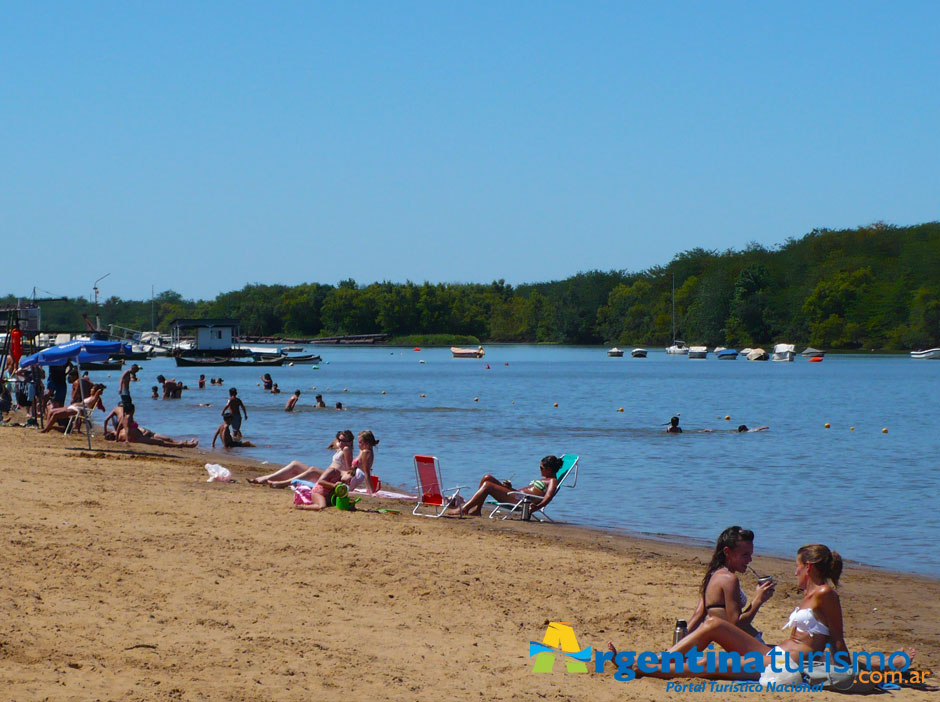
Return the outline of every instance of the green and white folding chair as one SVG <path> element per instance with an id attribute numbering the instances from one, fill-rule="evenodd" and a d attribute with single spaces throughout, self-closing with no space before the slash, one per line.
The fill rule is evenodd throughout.
<path id="1" fill-rule="evenodd" d="M 565 454 L 561 456 L 562 465 L 555 474 L 558 482 L 555 492 L 548 504 L 538 509 L 533 509 L 534 504 L 542 501 L 542 497 L 517 491 L 510 493 L 510 498 L 514 501 L 502 502 L 496 502 L 493 511 L 489 514 L 489 518 L 507 519 L 515 515 L 527 520 L 533 518 L 539 521 L 554 521 L 546 514 L 545 509 L 557 496 L 563 487 L 568 488 L 576 487 L 578 472 L 579 455 Z"/>

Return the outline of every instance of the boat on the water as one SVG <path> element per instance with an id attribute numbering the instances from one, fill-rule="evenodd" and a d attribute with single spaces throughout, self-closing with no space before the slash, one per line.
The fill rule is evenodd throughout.
<path id="1" fill-rule="evenodd" d="M 769 360 L 770 356 L 764 349 L 760 348 L 755 348 L 749 350 L 745 356 L 748 361 L 765 361 Z"/>
<path id="2" fill-rule="evenodd" d="M 691 346 L 688 350 L 688 357 L 691 359 L 707 359 L 708 350 L 706 346 Z"/>
<path id="3" fill-rule="evenodd" d="M 247 367 L 282 366 L 287 359 L 283 356 L 277 356 L 276 358 L 262 359 L 256 359 L 252 357 L 187 357 L 177 355 L 175 359 L 177 367 L 203 367 L 207 366 L 230 367 L 240 366 Z"/>
<path id="4" fill-rule="evenodd" d="M 639 347 L 635 348 L 631 351 L 631 356 L 634 358 L 647 358 L 647 349 Z"/>
<path id="5" fill-rule="evenodd" d="M 607 357 L 623 357 L 624 351 L 615 346 L 607 351 Z"/>
<path id="6" fill-rule="evenodd" d="M 451 347 L 452 358 L 474 358 L 478 359 L 483 357 L 485 353 L 484 347 L 480 346 L 477 349 L 469 348 Z"/>
<path id="7" fill-rule="evenodd" d="M 782 362 L 793 362 L 795 355 L 795 345 L 783 343 L 779 343 L 774 346 L 772 358 L 773 361 Z"/>
<path id="8" fill-rule="evenodd" d="M 672 330 L 673 344 L 665 349 L 666 354 L 673 355 L 687 355 L 689 350 L 684 341 L 676 339 L 675 306 L 675 276 L 673 273 L 672 280 Z"/>
<path id="9" fill-rule="evenodd" d="M 322 357 L 317 354 L 306 354 L 308 355 L 292 356 L 282 356 L 285 363 L 301 362 L 306 363 L 310 362 L 314 363 L 318 363 L 322 361 Z M 270 358 L 274 358 L 272 355 Z"/>
<path id="10" fill-rule="evenodd" d="M 82 371 L 110 371 L 121 370 L 124 362 L 118 356 L 118 361 L 113 357 L 105 362 L 90 362 L 82 363 L 81 366 Z"/>
<path id="11" fill-rule="evenodd" d="M 673 344 L 666 348 L 665 353 L 672 355 L 689 355 L 689 347 L 681 340 L 674 340 Z"/>
<path id="12" fill-rule="evenodd" d="M 808 347 L 799 354 L 804 357 L 824 357 L 826 352 L 811 347 Z"/>
<path id="13" fill-rule="evenodd" d="M 720 360 L 735 360 L 738 355 L 738 351 L 734 349 L 730 348 L 719 347 L 715 349 L 716 357 Z"/>
<path id="14" fill-rule="evenodd" d="M 933 348 L 925 350 L 917 351 L 912 351 L 910 355 L 912 359 L 927 359 L 940 360 L 940 348 Z"/>

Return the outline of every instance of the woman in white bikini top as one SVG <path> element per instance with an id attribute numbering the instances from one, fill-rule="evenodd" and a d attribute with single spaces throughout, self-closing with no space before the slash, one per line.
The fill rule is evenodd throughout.
<path id="1" fill-rule="evenodd" d="M 693 647 L 702 652 L 713 642 L 730 652 L 736 652 L 742 655 L 758 653 L 764 657 L 765 670 L 770 670 L 772 655 L 778 670 L 784 667 L 780 652 L 795 660 L 800 652 L 809 653 L 823 650 L 829 643 L 833 653 L 847 650 L 843 637 L 841 604 L 835 589 L 842 570 L 842 561 L 840 556 L 823 545 L 815 544 L 799 548 L 796 560 L 796 575 L 799 588 L 805 592 L 801 604 L 791 616 L 787 626 L 792 628 L 791 636 L 777 647 L 771 647 L 723 618 L 715 616 L 708 617 L 703 623 L 669 650 L 688 653 Z M 654 677 L 668 678 L 677 677 L 709 677 L 700 672 L 682 670 L 681 672 L 648 674 Z"/>

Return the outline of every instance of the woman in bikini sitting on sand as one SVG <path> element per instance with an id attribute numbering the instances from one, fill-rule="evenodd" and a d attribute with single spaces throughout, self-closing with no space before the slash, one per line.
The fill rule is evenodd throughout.
<path id="1" fill-rule="evenodd" d="M 284 488 L 289 486 L 294 479 L 311 480 L 316 480 L 323 474 L 323 470 L 295 460 L 271 474 L 250 478 L 248 482 L 254 484 L 265 484 L 273 488 Z M 337 432 L 335 439 L 326 448 L 334 451 L 329 468 L 337 468 L 342 471 L 349 471 L 353 462 L 352 449 L 353 433 L 348 429 Z"/>
<path id="2" fill-rule="evenodd" d="M 462 516 L 466 515 L 477 516 L 481 514 L 483 505 L 487 498 L 492 498 L 499 502 L 516 502 L 519 498 L 513 493 L 523 493 L 542 498 L 538 502 L 532 504 L 532 511 L 540 509 L 548 504 L 554 496 L 558 486 L 556 475 L 562 464 L 562 460 L 552 454 L 541 459 L 540 466 L 541 478 L 532 481 L 525 487 L 521 489 L 514 488 L 508 480 L 502 481 L 489 474 L 483 476 L 475 493 L 466 503 L 451 510 L 451 514 Z"/>
<path id="3" fill-rule="evenodd" d="M 702 624 L 672 647 L 669 652 L 688 653 L 693 647 L 702 652 L 712 643 L 716 643 L 727 651 L 743 655 L 756 653 L 763 656 L 765 671 L 760 677 L 761 684 L 790 682 L 795 673 L 787 671 L 787 667 L 796 668 L 801 652 L 805 661 L 809 654 L 821 653 L 830 647 L 832 654 L 848 652 L 844 638 L 841 602 L 836 590 L 843 567 L 841 556 L 820 543 L 802 546 L 797 552 L 795 573 L 798 587 L 804 593 L 801 601 L 791 614 L 783 629 L 791 628 L 790 637 L 776 646 L 770 646 L 723 618 L 715 616 L 707 618 Z M 673 672 L 637 673 L 650 677 L 664 678 L 685 677 L 700 677 L 712 679 L 737 679 L 754 678 L 757 674 L 740 672 L 704 673 L 698 672 L 682 669 Z M 904 665 L 903 656 L 898 656 L 893 662 L 897 665 Z M 911 650 L 906 653 L 909 664 L 915 653 Z M 617 652 L 610 644 L 610 651 Z"/>
<path id="4" fill-rule="evenodd" d="M 762 604 L 773 596 L 775 583 L 769 578 L 758 584 L 753 600 L 749 605 L 736 574 L 746 572 L 753 555 L 754 532 L 733 525 L 721 533 L 701 585 L 699 602 L 688 624 L 689 633 L 693 632 L 709 617 L 721 617 L 762 641 L 761 633 L 753 627 L 752 622 Z"/>
<path id="5" fill-rule="evenodd" d="M 374 495 L 373 480 L 371 470 L 374 460 L 374 449 L 380 441 L 374 437 L 373 431 L 365 430 L 358 433 L 357 440 L 360 453 L 351 463 L 351 468 L 353 472 L 353 476 L 349 484 L 350 491 L 356 489 L 360 484 L 364 484 L 368 495 Z"/>

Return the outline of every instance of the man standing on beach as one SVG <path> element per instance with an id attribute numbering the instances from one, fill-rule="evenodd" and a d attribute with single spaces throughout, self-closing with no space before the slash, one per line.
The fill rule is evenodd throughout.
<path id="1" fill-rule="evenodd" d="M 132 400 L 130 390 L 130 384 L 131 380 L 137 381 L 137 373 L 141 368 L 135 363 L 127 370 L 123 372 L 120 378 L 119 389 L 119 393 L 122 406 L 127 407 L 132 404 Z"/>

